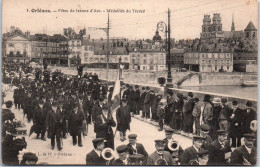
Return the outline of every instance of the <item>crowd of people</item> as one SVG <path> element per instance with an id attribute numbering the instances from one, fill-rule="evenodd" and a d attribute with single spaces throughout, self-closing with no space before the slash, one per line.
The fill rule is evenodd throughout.
<path id="1" fill-rule="evenodd" d="M 257 118 L 252 102 L 248 101 L 245 109 L 239 108 L 236 100 L 231 101 L 233 106 L 229 106 L 226 98 L 222 99 L 205 95 L 202 102 L 189 91 L 186 98 L 182 93 L 175 93 L 168 88 L 164 95 L 149 87 L 132 86 L 128 84 L 121 84 L 122 97 L 120 106 L 115 111 L 116 120 L 114 120 L 112 108 L 113 102 L 113 86 L 101 82 L 96 74 L 88 73 L 82 74 L 82 68 L 78 68 L 78 75 L 74 76 L 65 75 L 59 71 L 51 72 L 45 66 L 44 70 L 30 68 L 28 64 L 4 63 L 3 78 L 4 83 L 15 86 L 13 97 L 13 101 L 2 101 L 6 106 L 4 119 L 2 126 L 3 153 L 6 164 L 17 162 L 17 153 L 26 147 L 25 135 L 27 135 L 21 122 L 17 121 L 11 111 L 12 104 L 19 110 L 23 111 L 24 116 L 28 122 L 33 122 L 29 135 L 36 132 L 36 138 L 46 141 L 46 137 L 51 139 L 51 149 L 54 150 L 56 145 L 59 151 L 63 149 L 63 141 L 71 134 L 73 146 L 82 147 L 82 135 L 86 137 L 88 133 L 96 133 L 96 138 L 92 141 L 94 149 L 86 156 L 86 165 L 229 165 L 254 165 L 256 161 L 256 130 L 255 126 Z M 120 134 L 120 139 L 123 143 L 127 138 L 125 132 L 131 128 L 131 120 L 134 115 L 141 115 L 144 119 L 148 119 L 159 124 L 159 131 L 165 131 L 166 138 L 155 140 L 155 152 L 149 155 L 142 144 L 137 142 L 137 134 L 128 134 L 129 145 L 119 145 L 115 148 L 113 126 Z M 172 137 L 174 133 L 193 137 L 193 145 L 185 150 Z M 16 146 L 14 151 L 9 148 L 18 139 L 23 145 Z M 94 127 L 94 132 L 89 132 L 88 127 L 91 123 Z M 115 160 L 112 154 L 116 150 L 119 158 Z M 12 156 L 16 161 L 9 161 Z M 241 140 L 245 141 L 241 147 Z M 225 155 L 231 152 L 231 156 Z"/>

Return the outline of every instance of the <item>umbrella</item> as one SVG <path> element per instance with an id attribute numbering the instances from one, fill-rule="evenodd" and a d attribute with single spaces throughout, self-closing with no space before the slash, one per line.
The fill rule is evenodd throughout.
<path id="1" fill-rule="evenodd" d="M 30 129 L 29 136 L 30 137 L 32 133 L 34 133 L 36 129 L 36 124 L 35 124 L 33 125 L 32 125 Z"/>

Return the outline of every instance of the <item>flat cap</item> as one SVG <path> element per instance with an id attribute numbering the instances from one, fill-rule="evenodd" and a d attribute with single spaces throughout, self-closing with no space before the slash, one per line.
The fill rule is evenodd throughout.
<path id="1" fill-rule="evenodd" d="M 146 90 L 150 90 L 150 89 L 147 85 Z"/>
<path id="2" fill-rule="evenodd" d="M 116 148 L 116 149 L 119 154 L 126 152 L 128 152 L 128 146 L 126 145 L 121 145 Z"/>
<path id="3" fill-rule="evenodd" d="M 193 140 L 205 140 L 205 137 L 196 135 L 194 135 L 193 138 Z"/>
<path id="4" fill-rule="evenodd" d="M 134 155 L 129 155 L 129 158 L 131 162 L 138 162 L 142 160 L 144 160 L 144 156 L 141 154 L 132 154 Z"/>
<path id="5" fill-rule="evenodd" d="M 128 135 L 128 138 L 131 139 L 136 139 L 137 137 L 137 135 L 135 134 L 132 134 Z"/>
<path id="6" fill-rule="evenodd" d="M 172 133 L 174 132 L 174 129 L 170 128 L 172 127 L 166 126 L 164 128 L 165 132 Z"/>
<path id="7" fill-rule="evenodd" d="M 202 131 L 209 131 L 210 129 L 210 127 L 206 124 L 202 124 L 200 127 Z"/>
<path id="8" fill-rule="evenodd" d="M 217 134 L 219 135 L 223 135 L 227 133 L 225 130 L 217 130 Z"/>
<path id="9" fill-rule="evenodd" d="M 166 141 L 161 139 L 156 139 L 158 140 L 154 140 L 156 144 L 165 144 Z"/>
<path id="10" fill-rule="evenodd" d="M 14 103 L 10 100 L 9 100 L 5 102 L 6 107 L 8 108 L 12 106 L 13 104 Z"/>
<path id="11" fill-rule="evenodd" d="M 251 133 L 246 133 L 248 134 L 244 134 L 243 137 L 249 139 L 255 139 L 255 135 Z"/>
<path id="12" fill-rule="evenodd" d="M 197 152 L 198 156 L 201 156 L 209 154 L 209 151 L 202 148 L 201 148 L 199 152 L 198 153 Z"/>
<path id="13" fill-rule="evenodd" d="M 97 139 L 93 139 L 92 142 L 93 143 L 105 142 L 107 141 L 103 139 L 105 138 L 95 138 Z"/>
<path id="14" fill-rule="evenodd" d="M 145 87 L 142 87 L 142 90 L 145 90 Z"/>
<path id="15" fill-rule="evenodd" d="M 221 101 L 223 104 L 227 103 L 227 99 L 226 98 L 222 98 Z"/>
<path id="16" fill-rule="evenodd" d="M 138 88 L 140 87 L 137 85 L 135 85 L 136 90 Z"/>

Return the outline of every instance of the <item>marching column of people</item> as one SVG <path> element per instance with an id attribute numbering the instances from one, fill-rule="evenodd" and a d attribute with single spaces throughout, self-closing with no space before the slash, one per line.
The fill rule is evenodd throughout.
<path id="1" fill-rule="evenodd" d="M 110 91 L 110 96 L 106 97 L 108 89 L 108 85 L 102 85 L 95 73 L 94 75 L 85 73 L 83 77 L 80 68 L 79 73 L 76 77 L 66 76 L 58 71 L 52 72 L 39 70 L 35 72 L 35 79 L 29 75 L 20 78 L 19 82 L 19 86 L 14 92 L 14 97 L 15 107 L 19 110 L 23 109 L 24 115 L 28 122 L 33 121 L 30 134 L 36 132 L 36 139 L 40 138 L 45 141 L 47 137 L 51 139 L 51 149 L 55 148 L 56 141 L 58 150 L 63 150 L 63 139 L 66 139 L 69 133 L 72 137 L 72 145 L 81 147 L 83 146 L 81 136 L 86 136 L 88 133 L 88 125 L 93 123 L 96 139 L 92 140 L 94 148 L 86 157 L 86 165 L 93 165 L 171 165 L 223 165 L 230 164 L 247 165 L 256 163 L 256 152 L 255 147 L 256 129 L 252 128 L 252 124 L 257 118 L 256 112 L 252 107 L 252 102 L 248 101 L 246 104 L 246 109 L 240 109 L 238 101 L 233 100 L 230 107 L 226 98 L 211 97 L 210 95 L 205 95 L 202 101 L 191 92 L 184 96 L 181 92 L 175 93 L 170 90 L 166 91 L 167 95 L 165 100 L 159 92 L 148 87 L 131 86 L 127 84 L 126 88 L 123 92 L 122 103 L 116 111 L 116 122 L 113 117 L 111 107 L 113 103 Z M 132 134 L 128 135 L 129 145 L 121 145 L 115 148 L 114 141 L 114 133 L 112 127 L 116 127 L 120 134 L 120 139 L 122 142 L 126 140 L 126 131 L 130 129 L 131 120 L 133 115 L 140 115 L 144 119 L 148 119 L 152 122 L 158 122 L 159 126 L 159 131 L 165 130 L 166 138 L 155 140 L 155 152 L 149 155 L 141 143 L 137 143 L 137 134 Z M 183 150 L 178 141 L 174 140 L 174 133 L 190 137 L 193 139 L 193 145 Z M 115 160 L 114 149 L 118 153 L 119 158 Z M 245 141 L 241 147 L 241 140 Z"/>

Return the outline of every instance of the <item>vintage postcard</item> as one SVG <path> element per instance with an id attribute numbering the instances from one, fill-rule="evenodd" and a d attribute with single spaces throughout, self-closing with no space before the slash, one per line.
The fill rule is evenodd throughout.
<path id="1" fill-rule="evenodd" d="M 2 74 L 2 123 L 1 165 L 102 165 L 215 165 L 257 165 L 257 110 L 258 32 L 258 0 L 250 0 L 108 0 L 2 0 Z"/>

